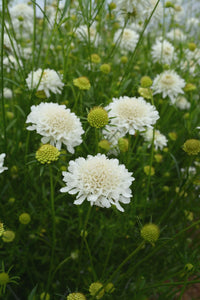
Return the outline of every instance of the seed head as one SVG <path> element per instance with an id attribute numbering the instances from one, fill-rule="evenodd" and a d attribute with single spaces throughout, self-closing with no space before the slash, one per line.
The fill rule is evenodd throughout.
<path id="1" fill-rule="evenodd" d="M 101 299 L 103 297 L 104 293 L 103 285 L 99 282 L 95 282 L 91 284 L 89 288 L 89 293 L 90 291 L 91 296 L 97 296 L 94 298 L 98 299 Z M 98 292 L 99 290 L 99 294 Z"/>
<path id="2" fill-rule="evenodd" d="M 200 141 L 196 139 L 190 139 L 186 141 L 183 146 L 183 150 L 189 155 L 197 155 L 200 151 Z"/>
<path id="3" fill-rule="evenodd" d="M 81 293 L 71 293 L 67 296 L 67 300 L 86 300 L 86 297 Z"/>
<path id="4" fill-rule="evenodd" d="M 106 74 L 109 74 L 111 70 L 111 66 L 108 64 L 102 64 L 100 67 L 100 71 Z"/>
<path id="5" fill-rule="evenodd" d="M 82 76 L 82 77 L 77 78 L 73 80 L 73 84 L 81 90 L 88 90 L 92 87 L 91 86 L 89 79 L 86 77 Z"/>
<path id="6" fill-rule="evenodd" d="M 148 76 L 143 76 L 141 79 L 140 84 L 141 82 L 141 87 L 146 88 L 150 87 L 153 83 L 150 77 Z"/>
<path id="7" fill-rule="evenodd" d="M 152 245 L 158 240 L 160 233 L 159 227 L 157 225 L 150 223 L 145 225 L 144 225 L 141 230 L 141 235 L 144 240 L 152 244 Z"/>
<path id="8" fill-rule="evenodd" d="M 55 147 L 49 144 L 45 144 L 40 147 L 36 153 L 36 158 L 41 164 L 45 164 L 45 163 L 49 164 L 53 162 L 58 160 L 60 154 L 59 150 Z"/>
<path id="9" fill-rule="evenodd" d="M 87 118 L 88 121 L 91 126 L 97 128 L 101 128 L 108 124 L 108 122 L 109 120 L 107 111 L 104 108 L 100 107 L 95 107 L 90 110 L 90 111 Z"/>
<path id="10" fill-rule="evenodd" d="M 4 231 L 2 238 L 3 241 L 8 243 L 13 241 L 15 238 L 15 233 L 14 232 L 10 230 L 5 230 L 7 231 Z"/>
<path id="11" fill-rule="evenodd" d="M 20 223 L 26 225 L 26 224 L 30 223 L 31 219 L 30 215 L 27 213 L 22 213 L 19 217 L 19 219 Z"/>

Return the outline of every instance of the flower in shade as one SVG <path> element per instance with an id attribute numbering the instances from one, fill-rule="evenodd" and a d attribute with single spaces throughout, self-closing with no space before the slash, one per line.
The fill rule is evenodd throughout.
<path id="1" fill-rule="evenodd" d="M 7 154 L 3 153 L 1 154 L 0 155 L 0 173 L 1 173 L 8 169 L 8 168 L 3 166 L 4 162 L 4 159 L 6 155 Z"/>
<path id="2" fill-rule="evenodd" d="M 67 297 L 66 299 L 69 300 L 86 300 L 86 298 L 82 293 L 76 292 L 74 293 L 70 293 Z"/>
<path id="3" fill-rule="evenodd" d="M 158 148 L 163 149 L 163 147 L 167 146 L 167 138 L 162 134 L 161 134 L 159 130 L 155 130 L 154 137 L 154 144 L 155 150 L 158 150 Z M 148 128 L 146 132 L 141 134 L 143 135 L 141 136 L 143 136 L 145 141 L 148 142 L 149 142 L 149 146 L 150 148 L 153 138 L 153 130 L 152 128 Z"/>
<path id="4" fill-rule="evenodd" d="M 139 38 L 139 36 L 134 30 L 126 28 L 127 29 L 122 30 L 120 29 L 115 33 L 114 38 L 114 43 L 119 43 L 119 47 L 126 52 L 129 51 L 134 51 L 135 48 Z"/>
<path id="5" fill-rule="evenodd" d="M 70 194 L 77 194 L 74 204 L 78 205 L 82 204 L 84 200 L 89 201 L 92 206 L 94 205 L 108 208 L 112 206 L 110 205 L 115 205 L 118 210 L 124 211 L 119 202 L 126 204 L 130 202 L 132 195 L 130 187 L 134 178 L 130 172 L 126 169 L 124 165 L 120 165 L 118 159 L 108 159 L 105 155 L 101 154 L 97 154 L 96 156 L 91 156 L 89 155 L 86 159 L 82 157 L 75 160 L 69 162 L 68 172 L 63 172 L 64 179 L 62 180 L 66 183 L 66 187 L 61 188 L 61 192 L 67 192 Z"/>
<path id="6" fill-rule="evenodd" d="M 104 295 L 104 291 L 105 293 L 103 286 L 104 285 L 99 282 L 95 282 L 91 284 L 89 288 L 90 295 L 96 298 L 97 299 L 101 299 Z"/>
<path id="7" fill-rule="evenodd" d="M 67 149 L 70 153 L 74 153 L 74 148 L 82 143 L 82 140 L 81 136 L 84 132 L 80 121 L 78 117 L 68 109 L 67 110 L 65 105 L 59 105 L 56 103 L 45 103 L 41 102 L 38 106 L 33 105 L 31 108 L 31 111 L 27 118 L 26 123 L 31 123 L 33 124 L 27 127 L 28 130 L 36 130 L 37 133 L 43 136 L 41 140 L 43 144 L 49 143 L 54 146 L 60 150 L 62 144 L 66 145 Z"/>
<path id="8" fill-rule="evenodd" d="M 107 109 L 111 125 L 114 125 L 119 132 L 120 132 L 122 137 L 127 133 L 134 135 L 136 131 L 144 131 L 148 127 L 152 128 L 153 123 L 154 125 L 159 117 L 158 112 L 154 106 L 147 102 L 141 97 L 138 98 L 134 97 L 123 96 L 118 99 L 113 97 L 113 101 L 105 108 Z"/>
<path id="9" fill-rule="evenodd" d="M 166 40 L 160 41 L 162 40 L 157 40 L 155 44 L 153 45 L 151 53 L 154 62 L 158 62 L 166 64 L 171 64 L 173 60 L 174 59 L 176 58 L 174 46 L 169 42 Z"/>
<path id="10" fill-rule="evenodd" d="M 152 88 L 154 92 L 154 94 L 162 93 L 163 98 L 167 97 L 168 96 L 173 104 L 174 104 L 175 100 L 179 93 L 180 94 L 184 94 L 184 92 L 182 88 L 184 88 L 185 84 L 185 81 L 173 70 L 167 70 L 162 73 L 156 76 L 153 82 Z"/>
<path id="11" fill-rule="evenodd" d="M 61 78 L 56 71 L 50 69 L 46 69 L 42 70 L 40 67 L 38 70 L 34 72 L 30 72 L 26 80 L 27 85 L 29 89 L 36 89 L 37 87 L 37 91 L 43 91 L 48 99 L 50 96 L 50 91 L 55 94 L 57 93 L 61 94 L 61 91 L 64 85 L 64 84 L 61 80 Z"/>
<path id="12" fill-rule="evenodd" d="M 156 224 L 150 223 L 145 225 L 144 225 L 141 230 L 141 237 L 146 241 L 154 245 L 154 244 L 158 239 L 160 234 L 160 230 L 158 226 Z"/>

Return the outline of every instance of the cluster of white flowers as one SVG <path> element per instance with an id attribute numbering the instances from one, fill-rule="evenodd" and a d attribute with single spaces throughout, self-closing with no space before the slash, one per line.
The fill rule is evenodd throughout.
<path id="1" fill-rule="evenodd" d="M 155 150 L 158 150 L 159 147 L 161 151 L 166 145 L 167 147 L 167 141 L 168 141 L 165 135 L 161 134 L 159 130 L 155 130 L 154 135 L 154 144 Z M 151 128 L 149 128 L 145 131 L 147 132 L 142 133 L 142 137 L 143 136 L 145 141 L 149 143 L 149 147 L 151 146 L 153 139 L 153 129 Z"/>
<path id="2" fill-rule="evenodd" d="M 57 93 L 61 94 L 61 91 L 64 85 L 64 84 L 61 79 L 61 75 L 59 76 L 57 72 L 53 70 L 49 69 L 44 69 L 43 71 L 40 67 L 38 70 L 32 73 L 33 72 L 30 72 L 26 80 L 27 85 L 29 89 L 36 89 L 37 87 L 37 91 L 44 91 L 45 94 L 47 98 L 50 97 L 50 91 L 55 94 Z"/>
<path id="3" fill-rule="evenodd" d="M 3 153 L 1 154 L 0 155 L 0 173 L 1 173 L 8 169 L 8 168 L 3 166 L 4 162 L 4 159 L 6 155 L 7 154 Z"/>
<path id="4" fill-rule="evenodd" d="M 118 99 L 117 98 L 113 98 L 111 103 L 106 107 L 110 120 L 110 124 L 106 127 L 110 132 L 110 126 L 116 126 L 116 127 L 120 133 L 121 137 L 125 136 L 127 132 L 128 134 L 134 135 L 136 131 L 144 131 L 147 127 L 151 128 L 153 124 L 155 124 L 159 117 L 158 112 L 154 106 L 147 102 L 141 97 L 138 98 L 134 97 L 123 96 Z"/>
<path id="5" fill-rule="evenodd" d="M 139 37 L 138 32 L 137 34 L 134 30 L 126 28 L 127 29 L 121 30 L 122 29 L 117 30 L 114 36 L 114 43 L 117 43 L 122 50 L 125 54 L 129 51 L 131 51 L 133 52 L 137 44 Z"/>
<path id="6" fill-rule="evenodd" d="M 69 162 L 68 172 L 63 172 L 64 179 L 62 180 L 66 183 L 66 187 L 61 188 L 61 192 L 66 192 L 70 194 L 77 194 L 76 199 L 73 203 L 78 205 L 82 204 L 85 199 L 92 205 L 109 208 L 111 205 L 115 205 L 117 209 L 123 212 L 124 210 L 121 206 L 119 202 L 126 204 L 130 203 L 132 195 L 130 187 L 134 178 L 130 172 L 126 169 L 124 165 L 120 165 L 118 159 L 108 159 L 105 155 L 97 154 L 96 156 L 92 156 L 88 155 L 87 159 L 80 157 L 74 161 Z"/>
<path id="7" fill-rule="evenodd" d="M 167 97 L 168 96 L 173 104 L 175 102 L 175 98 L 179 95 L 177 94 L 184 94 L 184 92 L 182 89 L 185 85 L 185 81 L 173 70 L 167 70 L 162 73 L 156 76 L 156 77 L 153 82 L 152 88 L 154 92 L 154 94 L 162 93 L 163 98 Z"/>
<path id="8" fill-rule="evenodd" d="M 74 153 L 74 148 L 82 143 L 81 135 L 84 133 L 81 123 L 77 116 L 68 109 L 66 109 L 65 105 L 59 105 L 56 103 L 45 103 L 41 102 L 38 106 L 33 105 L 31 108 L 31 111 L 27 118 L 26 123 L 32 123 L 32 125 L 27 127 L 28 130 L 36 130 L 37 133 L 44 137 L 40 140 L 45 144 L 49 142 L 54 145 L 59 149 L 61 148 L 62 144 L 66 145 L 67 149 L 70 153 Z"/>
<path id="9" fill-rule="evenodd" d="M 155 62 L 157 62 L 170 65 L 172 62 L 172 61 L 176 59 L 176 56 L 174 47 L 171 43 L 166 40 L 161 41 L 163 40 L 158 39 L 154 45 L 153 44 L 151 54 L 153 58 L 154 63 Z"/>

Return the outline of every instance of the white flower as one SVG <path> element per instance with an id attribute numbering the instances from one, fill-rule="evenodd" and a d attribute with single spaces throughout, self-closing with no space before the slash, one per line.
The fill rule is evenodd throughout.
<path id="1" fill-rule="evenodd" d="M 182 42 L 186 40 L 186 35 L 178 28 L 174 29 L 173 29 L 169 32 L 168 32 L 166 36 L 171 40 L 173 40 Z"/>
<path id="2" fill-rule="evenodd" d="M 154 12 L 152 17 L 151 22 L 155 20 L 159 21 L 162 20 L 163 11 L 163 7 L 161 3 L 161 1 L 160 1 L 157 6 Z M 150 0 L 150 4 L 147 8 L 146 10 L 147 18 L 149 18 L 154 8 L 157 3 L 157 0 Z"/>
<path id="3" fill-rule="evenodd" d="M 5 87 L 3 90 L 4 96 L 4 98 L 9 99 L 11 99 L 13 95 L 12 92 L 12 90 L 8 88 Z"/>
<path id="4" fill-rule="evenodd" d="M 1 154 L 0 155 L 0 173 L 5 172 L 3 171 L 9 169 L 7 167 L 3 167 L 4 161 L 4 159 L 6 155 L 7 154 L 3 153 Z"/>
<path id="5" fill-rule="evenodd" d="M 76 32 L 75 32 L 79 40 L 80 40 L 87 43 L 89 40 L 88 29 L 86 25 L 82 25 L 76 29 Z M 94 23 L 89 29 L 90 36 L 90 40 L 96 47 L 100 43 L 101 39 L 99 35 L 96 30 Z"/>
<path id="6" fill-rule="evenodd" d="M 119 211 L 124 211 L 119 202 L 127 204 L 130 203 L 130 199 L 132 195 L 130 188 L 133 180 L 132 173 L 128 172 L 124 165 L 120 165 L 118 159 L 108 159 L 105 155 L 97 154 L 96 156 L 92 156 L 88 155 L 86 159 L 81 157 L 73 161 L 69 162 L 68 172 L 63 172 L 64 179 L 62 180 L 66 183 L 66 187 L 62 188 L 60 192 L 67 192 L 70 194 L 77 194 L 76 199 L 73 203 L 78 205 L 82 204 L 85 199 L 92 205 L 109 208 L 112 204 L 116 206 Z"/>
<path id="7" fill-rule="evenodd" d="M 164 136 L 166 135 L 161 134 L 159 130 L 155 130 L 154 137 L 154 144 L 155 150 L 158 150 L 159 147 L 161 151 L 163 148 L 163 147 L 167 146 L 167 141 L 168 141 L 166 137 Z M 143 135 L 141 136 L 143 136 L 145 141 L 148 142 L 149 142 L 149 146 L 150 148 L 153 138 L 153 130 L 152 128 L 148 128 L 146 132 L 141 134 Z"/>
<path id="8" fill-rule="evenodd" d="M 141 97 L 138 98 L 134 97 L 123 96 L 118 99 L 113 97 L 113 102 L 110 103 L 106 108 L 108 112 L 109 117 L 111 121 L 110 124 L 116 126 L 116 130 L 118 130 L 123 137 L 128 131 L 129 134 L 134 135 L 136 131 L 144 131 L 148 127 L 152 127 L 153 123 L 154 125 L 159 117 L 158 112 L 154 106 L 147 102 Z"/>
<path id="9" fill-rule="evenodd" d="M 148 8 L 150 4 L 150 1 L 148 0 L 115 0 L 116 6 L 116 10 L 122 13 L 127 14 L 131 14 L 133 17 L 141 19 L 145 19 L 146 18 L 146 14 L 145 13 Z"/>
<path id="10" fill-rule="evenodd" d="M 179 95 L 176 99 L 175 102 L 176 107 L 177 107 L 182 110 L 189 109 L 191 105 L 184 96 Z"/>
<path id="11" fill-rule="evenodd" d="M 120 29 L 118 30 L 117 31 L 114 36 L 114 43 L 119 43 L 119 47 L 123 50 L 127 51 L 131 51 L 133 52 L 135 48 L 139 38 L 139 36 L 134 30 L 125 28 L 124 31 Z"/>
<path id="12" fill-rule="evenodd" d="M 27 118 L 26 123 L 34 123 L 26 128 L 29 130 L 36 130 L 37 133 L 44 137 L 40 140 L 45 144 L 49 142 L 51 145 L 55 145 L 60 150 L 62 143 L 66 145 L 67 149 L 70 153 L 74 153 L 74 148 L 82 143 L 81 135 L 84 133 L 81 123 L 77 116 L 73 113 L 71 113 L 70 109 L 66 109 L 65 105 L 59 105 L 56 103 L 45 103 L 41 102 L 38 106 L 33 105 L 31 108 L 31 111 Z"/>
<path id="13" fill-rule="evenodd" d="M 155 44 L 153 45 L 151 53 L 154 62 L 160 62 L 158 63 L 169 64 L 169 66 L 176 57 L 174 50 L 174 48 L 172 44 L 166 40 L 160 41 L 162 40 L 157 40 Z"/>
<path id="14" fill-rule="evenodd" d="M 156 77 L 153 82 L 152 89 L 154 90 L 154 94 L 162 93 L 163 98 L 167 97 L 168 95 L 172 103 L 174 103 L 175 99 L 178 95 L 179 94 L 184 94 L 183 90 L 182 89 L 185 85 L 185 81 L 173 70 L 167 70 L 162 73 L 156 76 Z"/>
<path id="15" fill-rule="evenodd" d="M 25 21 L 33 20 L 33 7 L 24 3 L 19 3 L 11 8 L 10 11 L 11 19 L 16 19 L 20 18 L 24 20 L 21 21 L 27 22 Z"/>
<path id="16" fill-rule="evenodd" d="M 44 91 L 44 92 L 46 95 L 46 97 L 50 97 L 50 91 L 55 94 L 57 93 L 61 94 L 61 91 L 64 85 L 64 84 L 56 71 L 49 69 L 44 69 L 42 73 L 42 69 L 41 68 L 36 71 L 32 73 L 33 72 L 30 72 L 26 80 L 27 86 L 28 84 L 29 89 L 33 89 L 37 88 L 37 91 Z M 41 76 L 42 74 L 42 78 Z M 39 87 L 38 85 L 39 83 Z"/>
<path id="17" fill-rule="evenodd" d="M 4 68 L 5 67 L 7 67 L 7 72 L 11 71 L 9 70 L 12 69 L 18 69 L 20 65 L 21 67 L 22 65 L 22 64 L 21 60 L 19 60 L 17 61 L 14 56 L 10 55 L 9 56 L 4 58 L 3 61 Z"/>

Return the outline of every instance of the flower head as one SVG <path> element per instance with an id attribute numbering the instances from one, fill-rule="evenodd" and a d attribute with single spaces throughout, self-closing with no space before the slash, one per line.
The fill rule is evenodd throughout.
<path id="1" fill-rule="evenodd" d="M 123 14 L 128 14 L 133 17 L 136 18 L 141 19 L 145 19 L 146 17 L 146 8 L 147 10 L 150 4 L 149 0 L 115 0 L 116 6 L 116 10 L 122 13 Z"/>
<path id="2" fill-rule="evenodd" d="M 133 174 L 129 172 L 124 165 L 119 165 L 119 161 L 116 159 L 108 159 L 105 155 L 101 154 L 97 154 L 96 156 L 91 156 L 89 155 L 86 159 L 81 157 L 74 161 L 70 161 L 69 164 L 68 172 L 63 172 L 63 179 L 66 184 L 66 187 L 61 188 L 61 192 L 67 192 L 70 194 L 78 194 L 74 203 L 78 205 L 82 204 L 85 199 L 92 205 L 109 208 L 111 205 L 115 205 L 120 212 L 125 210 L 120 206 L 119 202 L 125 203 L 129 203 L 132 196 L 131 191 L 129 187 L 134 179 L 131 175 Z"/>
<path id="3" fill-rule="evenodd" d="M 92 108 L 88 114 L 87 119 L 89 123 L 92 127 L 99 128 L 101 128 L 108 124 L 109 119 L 108 118 L 108 114 L 106 110 L 102 107 L 98 106 L 100 107 L 96 107 Z"/>
<path id="4" fill-rule="evenodd" d="M 48 99 L 50 96 L 50 91 L 55 94 L 57 93 L 61 94 L 61 91 L 64 85 L 64 83 L 62 82 L 60 77 L 56 71 L 50 69 L 46 69 L 42 70 L 43 69 L 38 69 L 38 70 L 34 72 L 30 72 L 26 80 L 26 82 L 28 86 L 29 89 L 33 89 L 37 88 L 37 91 L 44 91 L 45 94 Z"/>
<path id="5" fill-rule="evenodd" d="M 153 82 L 152 89 L 154 90 L 154 94 L 162 93 L 162 95 L 165 99 L 166 96 L 169 96 L 170 99 L 173 104 L 175 102 L 175 98 L 179 95 L 177 94 L 184 94 L 184 91 L 181 89 L 185 86 L 185 82 L 175 71 L 171 70 L 167 70 L 162 73 L 156 76 L 156 77 Z"/>
<path id="6" fill-rule="evenodd" d="M 89 79 L 86 77 L 82 76 L 82 77 L 77 78 L 73 80 L 73 84 L 81 90 L 88 90 L 92 87 L 91 86 Z"/>
<path id="7" fill-rule="evenodd" d="M 172 44 L 166 40 L 160 41 L 161 40 L 157 40 L 157 42 L 153 45 L 151 53 L 154 62 L 157 62 L 165 64 L 171 64 L 174 58 L 176 58 L 175 54 L 175 50 Z"/>
<path id="8" fill-rule="evenodd" d="M 161 134 L 159 130 L 155 130 L 154 137 L 154 144 L 155 150 L 158 150 L 159 147 L 162 151 L 162 148 L 167 146 L 167 138 L 162 134 Z M 145 133 L 142 133 L 142 137 L 143 136 L 145 141 L 148 142 L 149 142 L 149 146 L 150 148 L 153 138 L 153 130 L 152 128 L 148 128 Z"/>
<path id="9" fill-rule="evenodd" d="M 57 161 L 60 155 L 60 154 L 59 150 L 55 147 L 49 144 L 44 144 L 46 145 L 42 145 L 37 151 L 36 154 L 36 158 L 41 164 L 45 164 L 45 163 L 49 164 L 55 161 Z"/>
<path id="10" fill-rule="evenodd" d="M 160 233 L 159 227 L 155 224 L 150 223 L 145 225 L 144 225 L 141 230 L 141 235 L 144 240 L 149 242 L 149 243 L 153 244 L 158 240 Z"/>
<path id="11" fill-rule="evenodd" d="M 71 293 L 67 296 L 67 300 L 86 300 L 86 297 L 81 293 L 75 292 L 77 293 Z"/>
<path id="12" fill-rule="evenodd" d="M 6 155 L 7 154 L 3 153 L 1 154 L 0 155 L 0 173 L 5 172 L 3 171 L 9 169 L 7 167 L 3 167 L 4 161 L 4 159 Z"/>
<path id="13" fill-rule="evenodd" d="M 184 96 L 180 95 L 176 98 L 175 102 L 175 106 L 182 110 L 189 109 L 191 105 Z"/>
<path id="14" fill-rule="evenodd" d="M 132 135 L 135 134 L 136 130 L 140 131 L 144 131 L 148 127 L 152 128 L 153 123 L 154 125 L 159 117 L 158 112 L 154 106 L 147 102 L 141 97 L 138 98 L 134 97 L 131 98 L 127 96 L 118 98 L 113 98 L 113 102 L 110 103 L 107 107 L 109 117 L 111 120 L 111 125 L 115 126 L 121 134 L 122 138 L 127 132 Z"/>
<path id="15" fill-rule="evenodd" d="M 183 150 L 189 155 L 197 155 L 200 151 L 200 141 L 196 139 L 190 139 L 186 141 L 183 146 Z"/>
<path id="16" fill-rule="evenodd" d="M 119 47 L 126 52 L 129 51 L 134 51 L 135 48 L 139 38 L 139 36 L 134 30 L 126 28 L 127 29 L 122 30 L 120 29 L 115 33 L 114 38 L 114 43 L 118 43 L 119 41 Z"/>
<path id="17" fill-rule="evenodd" d="M 15 238 L 15 233 L 13 231 L 9 230 L 5 230 L 2 236 L 2 240 L 7 243 L 12 242 Z"/>
<path id="18" fill-rule="evenodd" d="M 19 219 L 20 223 L 26 225 L 30 223 L 31 219 L 30 215 L 27 213 L 22 213 L 19 217 Z"/>
<path id="19" fill-rule="evenodd" d="M 91 284 L 89 288 L 89 291 L 91 296 L 97 296 L 94 298 L 98 299 L 101 299 L 104 295 L 104 291 L 103 286 L 100 282 L 95 282 Z"/>
<path id="20" fill-rule="evenodd" d="M 54 145 L 60 150 L 62 143 L 66 145 L 67 149 L 70 153 L 74 153 L 74 147 L 80 145 L 82 141 L 81 136 L 84 132 L 80 121 L 77 116 L 73 113 L 71 113 L 70 109 L 66 109 L 65 105 L 59 105 L 56 103 L 45 103 L 41 102 L 38 106 L 33 105 L 31 108 L 31 111 L 27 118 L 26 123 L 32 123 L 32 125 L 27 127 L 28 130 L 36 130 L 38 134 L 42 135 L 43 137 L 41 140 L 43 144 L 50 142 L 51 145 Z"/>

